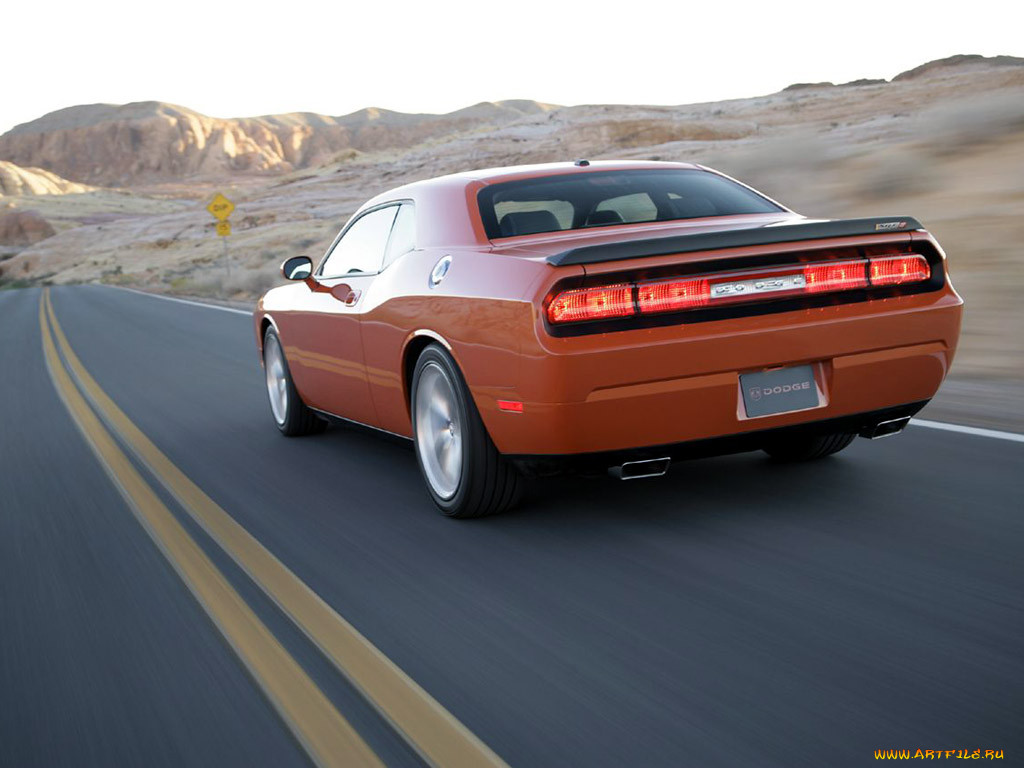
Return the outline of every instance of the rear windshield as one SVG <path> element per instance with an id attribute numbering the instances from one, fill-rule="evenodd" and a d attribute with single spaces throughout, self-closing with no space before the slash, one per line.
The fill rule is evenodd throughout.
<path id="1" fill-rule="evenodd" d="M 485 229 L 490 239 L 557 231 L 575 230 L 619 224 L 676 220 L 729 215 L 779 212 L 781 208 L 767 199 L 739 184 L 713 173 L 697 170 L 651 170 L 616 171 L 566 174 L 490 185 L 479 191 L 478 200 Z"/>

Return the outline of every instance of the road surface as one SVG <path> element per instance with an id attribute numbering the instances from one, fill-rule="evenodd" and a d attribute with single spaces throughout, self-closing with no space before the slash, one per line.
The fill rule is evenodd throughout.
<path id="1" fill-rule="evenodd" d="M 875 749 L 1002 749 L 1008 764 L 1024 764 L 1024 567 L 1024 443 L 912 426 L 895 439 L 857 442 L 841 456 L 806 466 L 776 465 L 755 453 L 677 465 L 661 480 L 557 479 L 534 483 L 521 510 L 478 521 L 449 521 L 431 510 L 409 444 L 354 428 L 332 427 L 322 435 L 292 440 L 279 436 L 271 421 L 249 316 L 98 286 L 53 287 L 50 318 L 40 289 L 0 292 L 0 766 L 118 765 L 174 766 L 333 765 L 688 766 L 852 766 L 873 763 Z"/>

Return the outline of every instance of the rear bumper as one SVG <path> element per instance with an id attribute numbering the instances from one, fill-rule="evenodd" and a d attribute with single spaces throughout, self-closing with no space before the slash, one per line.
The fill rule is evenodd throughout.
<path id="1" fill-rule="evenodd" d="M 959 334 L 962 302 L 948 284 L 940 291 L 858 304 L 832 306 L 763 316 L 571 338 L 554 338 L 538 333 L 537 349 L 524 351 L 518 398 L 525 404 L 521 413 L 502 412 L 484 396 L 475 398 L 493 440 L 502 453 L 523 456 L 588 454 L 642 449 L 817 423 L 928 401 L 936 393 L 952 362 Z M 813 365 L 822 398 L 818 408 L 748 419 L 739 390 L 740 374 L 808 362 Z"/>
<path id="2" fill-rule="evenodd" d="M 624 450 L 569 454 L 561 456 L 546 455 L 509 457 L 528 476 L 542 476 L 568 472 L 602 472 L 609 468 L 628 462 L 659 458 L 669 458 L 674 461 L 694 459 L 760 450 L 772 442 L 805 437 L 843 433 L 861 433 L 883 423 L 912 417 L 927 404 L 927 400 L 874 411 L 807 423 L 692 441 Z"/>

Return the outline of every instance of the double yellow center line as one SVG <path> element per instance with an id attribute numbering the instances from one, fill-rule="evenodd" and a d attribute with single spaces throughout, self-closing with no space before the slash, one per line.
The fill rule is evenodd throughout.
<path id="1" fill-rule="evenodd" d="M 75 355 L 56 318 L 47 288 L 43 291 L 39 313 L 45 360 L 57 391 L 105 470 L 125 497 L 128 505 L 214 622 L 315 763 L 326 766 L 383 766 L 378 758 L 238 594 L 146 482 L 97 415 L 101 415 L 128 448 L 204 530 L 289 617 L 418 754 L 429 765 L 474 768 L 506 766 L 501 759 L 336 612 L 171 462 L 102 390 Z"/>

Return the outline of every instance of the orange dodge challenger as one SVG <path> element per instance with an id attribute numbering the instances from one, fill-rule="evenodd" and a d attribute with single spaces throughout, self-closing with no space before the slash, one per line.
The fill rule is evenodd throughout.
<path id="1" fill-rule="evenodd" d="M 951 365 L 959 334 L 962 302 L 949 281 L 944 253 L 934 238 L 909 215 L 847 220 L 809 220 L 728 176 L 698 165 L 654 162 L 579 162 L 480 170 L 418 182 L 378 195 L 356 211 L 316 268 L 308 257 L 290 258 L 281 269 L 291 284 L 268 291 L 259 302 L 254 320 L 273 418 L 284 435 L 316 433 L 333 417 L 411 438 L 427 489 L 438 509 L 451 517 L 472 517 L 504 510 L 516 501 L 522 476 L 599 468 L 623 479 L 662 475 L 672 459 L 763 449 L 778 460 L 812 460 L 843 450 L 857 435 L 872 438 L 899 432 L 936 392 Z"/>

